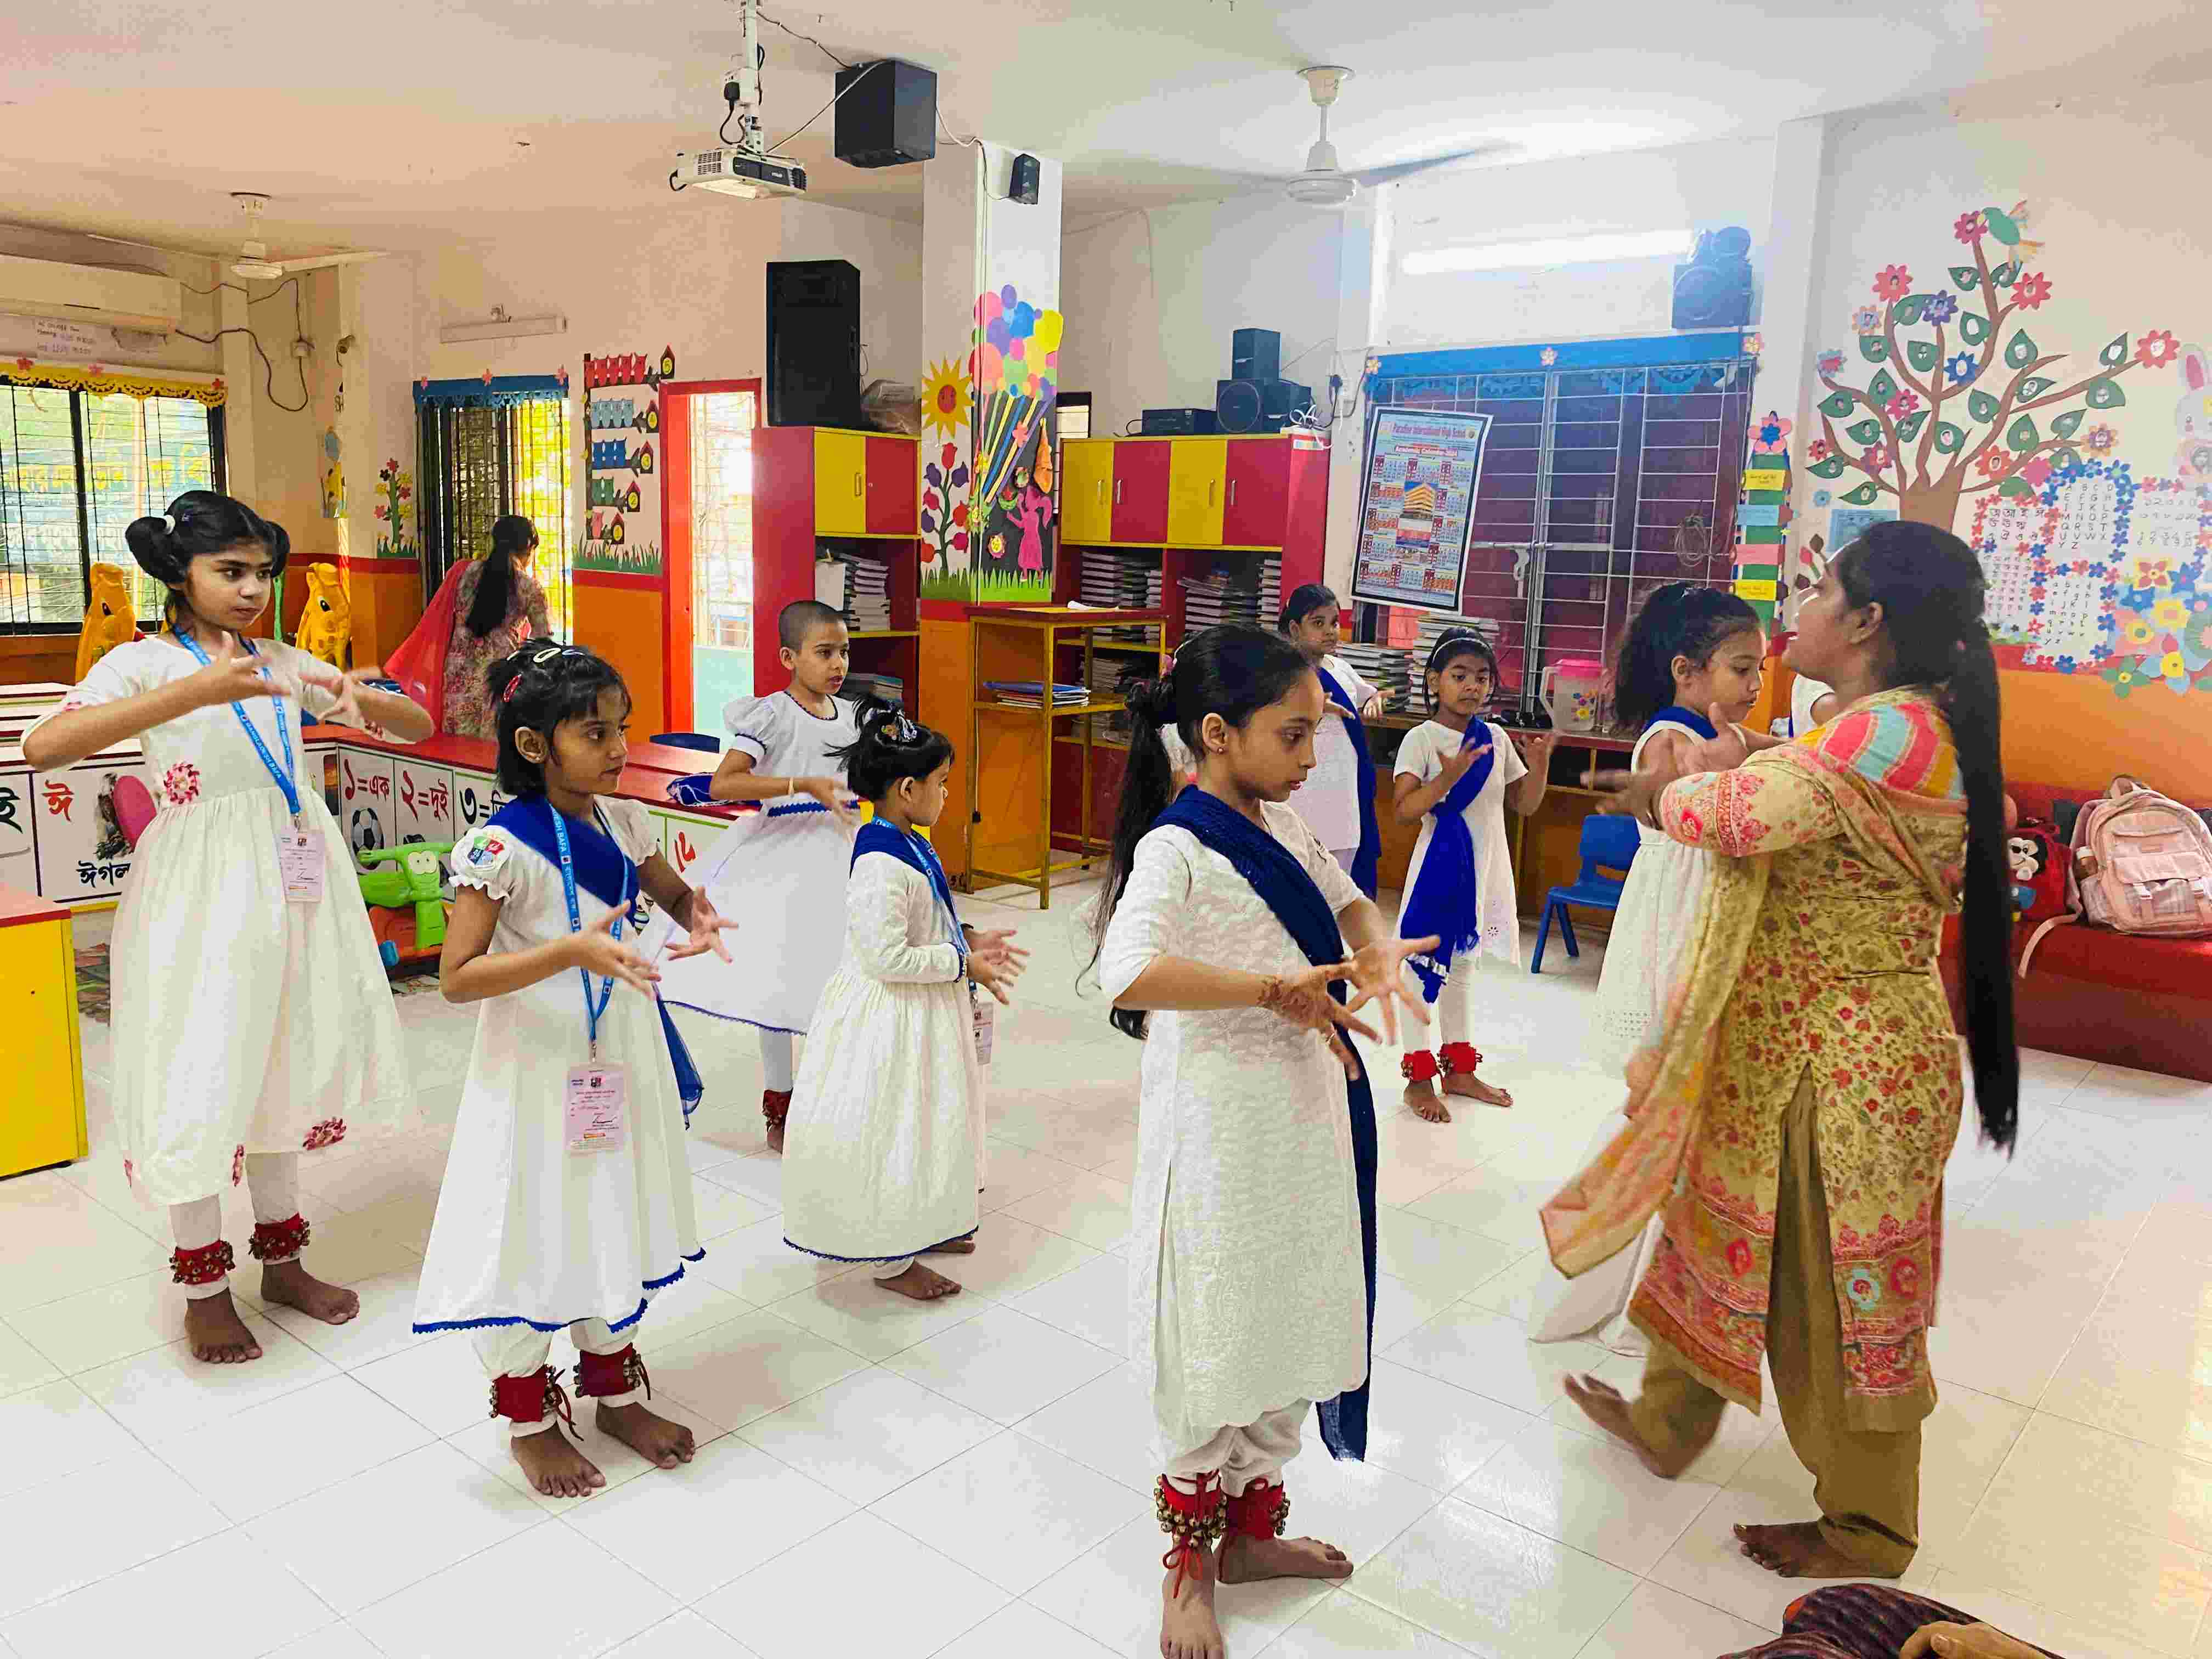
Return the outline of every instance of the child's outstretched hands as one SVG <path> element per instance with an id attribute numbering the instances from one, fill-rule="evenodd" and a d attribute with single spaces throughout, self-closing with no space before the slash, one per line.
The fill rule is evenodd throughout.
<path id="1" fill-rule="evenodd" d="M 732 962 L 729 950 L 720 937 L 721 932 L 736 929 L 738 925 L 722 917 L 712 903 L 704 888 L 694 888 L 685 919 L 687 935 L 684 944 L 671 946 L 665 953 L 669 960 L 679 960 L 713 952 L 726 963 Z"/>
<path id="2" fill-rule="evenodd" d="M 1256 1004 L 1295 1025 L 1317 1031 L 1350 1078 L 1358 1078 L 1362 1073 L 1356 1056 L 1337 1031 L 1339 1026 L 1374 1039 L 1378 1034 L 1334 999 L 1328 988 L 1331 981 L 1352 975 L 1352 963 L 1346 963 L 1314 967 L 1290 976 L 1268 975 L 1261 987 Z"/>
<path id="3" fill-rule="evenodd" d="M 1355 994 L 1346 1006 L 1354 1012 L 1372 1002 L 1378 1006 L 1382 1024 L 1384 1042 L 1393 1047 L 1399 1045 L 1401 1008 L 1419 1024 L 1429 1024 L 1425 1004 L 1416 990 L 1407 983 L 1403 967 L 1407 958 L 1437 950 L 1441 941 L 1437 935 L 1421 939 L 1387 939 L 1370 943 L 1356 952 L 1347 965 L 1347 976 Z"/>
<path id="4" fill-rule="evenodd" d="M 971 956 L 984 957 L 1007 969 L 1010 977 L 1018 976 L 1024 969 L 1030 955 L 1028 951 L 1012 943 L 1016 929 L 984 930 L 968 927 L 966 931 Z"/>
<path id="5" fill-rule="evenodd" d="M 1021 971 L 1019 966 L 1002 956 L 986 956 L 979 952 L 970 952 L 966 963 L 968 977 L 975 984 L 988 991 L 1003 1006 L 1012 1006 L 1006 989 Z"/>
<path id="6" fill-rule="evenodd" d="M 586 972 L 617 980 L 643 994 L 652 995 L 653 985 L 662 975 L 626 943 L 613 937 L 612 927 L 629 915 L 629 907 L 619 905 L 605 910 L 570 939 L 570 946 L 576 965 Z"/>
<path id="7" fill-rule="evenodd" d="M 793 793 L 810 796 L 830 811 L 842 826 L 851 828 L 858 824 L 857 814 L 845 800 L 847 792 L 836 778 L 823 776 L 794 776 L 790 779 Z"/>
<path id="8" fill-rule="evenodd" d="M 1447 788 L 1459 781 L 1480 759 L 1492 752 L 1492 744 L 1486 739 L 1470 744 L 1464 744 L 1443 759 L 1441 768 L 1442 776 L 1448 781 Z"/>

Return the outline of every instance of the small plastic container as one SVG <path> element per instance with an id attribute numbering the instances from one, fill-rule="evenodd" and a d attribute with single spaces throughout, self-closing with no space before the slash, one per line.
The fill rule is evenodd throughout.
<path id="1" fill-rule="evenodd" d="M 1540 683 L 1539 701 L 1550 716 L 1554 730 L 1586 733 L 1595 729 L 1606 674 L 1603 663 L 1596 659 L 1571 658 L 1557 660 L 1544 669 Z"/>

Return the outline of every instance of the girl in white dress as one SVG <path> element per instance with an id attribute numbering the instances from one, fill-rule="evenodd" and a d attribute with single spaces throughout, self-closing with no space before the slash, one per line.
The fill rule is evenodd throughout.
<path id="1" fill-rule="evenodd" d="M 1279 615 L 1279 629 L 1316 666 L 1328 705 L 1316 738 L 1316 770 L 1291 798 L 1292 806 L 1368 897 L 1375 897 L 1380 840 L 1375 799 L 1375 775 L 1364 718 L 1382 713 L 1381 693 L 1334 651 L 1340 638 L 1340 605 L 1334 591 L 1316 582 L 1295 588 Z"/>
<path id="2" fill-rule="evenodd" d="M 758 1028 L 764 1080 L 763 1111 L 769 1148 L 781 1152 L 793 1085 L 793 1036 L 801 1035 L 839 958 L 839 932 L 822 923 L 842 902 L 857 822 L 839 757 L 857 738 L 855 704 L 837 696 L 849 666 L 849 636 L 839 612 L 815 600 L 787 605 L 779 615 L 780 658 L 792 678 L 787 690 L 767 697 L 735 699 L 724 712 L 732 741 L 711 780 L 709 798 L 720 802 L 757 801 L 763 808 L 730 824 L 697 870 L 701 888 L 747 915 L 745 951 L 738 963 L 674 957 L 665 951 L 674 933 L 665 921 L 647 939 L 643 955 L 664 969 L 663 996 L 670 1005 Z"/>
<path id="3" fill-rule="evenodd" d="M 1725 589 L 1680 581 L 1657 588 L 1646 599 L 1622 642 L 1615 669 L 1613 703 L 1618 720 L 1642 727 L 1629 766 L 1686 763 L 1691 746 L 1715 737 L 1717 721 L 1729 725 L 1746 718 L 1761 690 L 1764 635 L 1753 607 Z M 1602 1063 L 1617 1069 L 1662 1034 L 1679 960 L 1694 936 L 1698 911 L 1711 872 L 1711 856 L 1646 825 L 1626 881 L 1604 957 L 1598 999 L 1598 1050 Z M 1531 1331 L 1537 1340 L 1565 1340 L 1590 1334 L 1617 1353 L 1642 1354 L 1648 1344 L 1626 1318 L 1627 1304 L 1661 1235 L 1657 1216 L 1636 1245 L 1571 1281 L 1553 1270 L 1538 1297 Z M 1592 1156 L 1615 1139 L 1627 1120 L 1610 1115 L 1592 1146 Z"/>
<path id="4" fill-rule="evenodd" d="M 576 1394 L 597 1400 L 593 1427 L 665 1468 L 691 1459 L 690 1431 L 646 1408 L 651 1384 L 631 1338 L 652 1295 L 701 1258 L 683 1130 L 699 1086 L 655 994 L 656 970 L 624 940 L 641 891 L 687 930 L 673 957 L 722 951 L 724 922 L 703 892 L 689 886 L 667 866 L 643 805 L 601 796 L 616 787 L 626 759 L 630 696 L 611 665 L 580 647 L 532 644 L 491 667 L 488 681 L 498 714 L 499 786 L 514 799 L 453 848 L 456 897 L 440 969 L 448 1001 L 483 1003 L 417 1297 L 415 1330 L 468 1329 L 491 1382 L 493 1413 L 509 1419 L 512 1454 L 541 1494 L 578 1497 L 605 1483 L 599 1468 L 558 1428 L 569 1407 L 549 1358 L 551 1333 L 566 1328 L 577 1346 Z"/>
<path id="5" fill-rule="evenodd" d="M 847 888 L 844 958 L 813 1012 L 790 1117 L 783 1186 L 785 1242 L 812 1255 L 866 1264 L 882 1287 L 924 1302 L 957 1292 L 961 1286 L 920 1261 L 921 1254 L 973 1252 L 984 1125 L 973 997 L 980 986 L 1002 1002 L 1023 957 L 1006 932 L 976 933 L 959 924 L 945 874 L 924 833 L 943 812 L 954 752 L 948 738 L 881 705 L 864 713 L 856 744 L 842 757 L 853 787 L 875 810 L 857 835 Z"/>
<path id="6" fill-rule="evenodd" d="M 167 632 L 112 649 L 21 744 L 32 767 L 47 772 L 137 738 L 159 809 L 138 842 L 112 934 L 112 1105 L 127 1179 L 143 1201 L 167 1206 L 175 1242 L 172 1273 L 186 1296 L 185 1328 L 196 1358 L 222 1364 L 254 1359 L 262 1352 L 228 1291 L 234 1249 L 222 1237 L 222 1194 L 246 1180 L 254 1218 L 250 1254 L 263 1263 L 260 1296 L 335 1324 L 355 1317 L 358 1297 L 309 1275 L 301 1259 L 310 1234 L 296 1194 L 299 1156 L 412 1120 L 412 1096 L 393 1007 L 344 836 L 311 779 L 301 738 L 310 717 L 341 717 L 410 743 L 429 734 L 429 717 L 409 701 L 364 685 L 374 667 L 344 675 L 284 643 L 245 637 L 264 613 L 289 548 L 283 532 L 229 496 L 192 490 L 126 528 L 125 539 L 140 566 L 170 588 Z"/>
<path id="7" fill-rule="evenodd" d="M 1469 630 L 1451 630 L 1433 647 L 1423 678 L 1433 717 L 1406 734 L 1395 759 L 1395 805 L 1401 823 L 1422 824 L 1407 872 L 1398 927 L 1401 934 L 1438 934 L 1444 942 L 1433 955 L 1413 962 L 1425 995 L 1437 1008 L 1443 1043 L 1437 1052 L 1408 1051 L 1401 1062 L 1405 1103 L 1426 1121 L 1448 1122 L 1451 1115 L 1436 1085 L 1441 1075 L 1443 1092 L 1502 1108 L 1512 1105 L 1512 1095 L 1475 1075 L 1484 1057 L 1468 1039 L 1474 970 L 1486 958 L 1517 972 L 1521 966 L 1520 934 L 1511 852 L 1503 811 L 1508 800 L 1522 817 L 1535 812 L 1544 796 L 1553 738 L 1547 732 L 1514 736 L 1479 717 L 1499 683 L 1497 659 L 1486 641 Z"/>
<path id="8" fill-rule="evenodd" d="M 1281 636 L 1249 627 L 1218 627 L 1185 643 L 1167 678 L 1132 689 L 1133 739 L 1098 927 L 1097 973 L 1118 1028 L 1145 1040 L 1130 1256 L 1133 1353 L 1151 1375 L 1158 1463 L 1156 1512 L 1174 1542 L 1164 1561 L 1162 1654 L 1171 1659 L 1220 1659 L 1213 1584 L 1283 1577 L 1341 1578 L 1352 1571 L 1344 1553 L 1313 1539 L 1282 1539 L 1288 1504 L 1279 1475 L 1298 1449 L 1303 1419 L 1320 1401 L 1322 1436 L 1335 1455 L 1364 1455 L 1373 1289 L 1375 1123 L 1364 1074 L 1339 1027 L 1374 1036 L 1350 1011 L 1376 999 L 1395 1042 L 1404 959 L 1435 939 L 1403 943 L 1285 801 L 1312 771 L 1325 697 L 1311 664 Z M 1198 782 L 1178 793 L 1159 726 L 1171 722 L 1198 761 Z M 1336 981 L 1358 987 L 1347 1006 Z"/>

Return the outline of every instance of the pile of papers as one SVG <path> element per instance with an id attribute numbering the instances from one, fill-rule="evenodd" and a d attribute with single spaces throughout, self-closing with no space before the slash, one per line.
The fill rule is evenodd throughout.
<path id="1" fill-rule="evenodd" d="M 890 569 L 888 564 L 864 556 L 848 556 L 845 564 L 845 587 L 842 611 L 848 627 L 854 632 L 881 632 L 892 627 L 889 592 Z"/>
<path id="2" fill-rule="evenodd" d="M 1036 708 L 1043 707 L 1046 690 L 1042 683 L 1030 681 L 988 681 L 984 689 L 1001 702 L 1012 707 Z M 1054 707 L 1079 706 L 1089 701 L 1090 692 L 1083 685 L 1056 683 L 1049 689 L 1052 703 Z"/>
<path id="3" fill-rule="evenodd" d="M 1156 555 L 1122 553 L 1098 547 L 1082 550 L 1079 587 L 1082 604 L 1103 609 L 1159 609 L 1163 602 L 1163 575 Z M 1142 641 L 1147 638 L 1147 629 L 1140 625 L 1101 631 L 1099 638 Z"/>

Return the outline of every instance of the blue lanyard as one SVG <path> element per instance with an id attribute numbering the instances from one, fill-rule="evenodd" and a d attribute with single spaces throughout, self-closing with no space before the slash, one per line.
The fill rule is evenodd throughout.
<path id="1" fill-rule="evenodd" d="M 296 823 L 301 811 L 301 802 L 296 782 L 295 761 L 290 741 L 283 700 L 281 695 L 272 699 L 279 746 L 284 762 L 281 770 L 263 738 L 248 717 L 241 702 L 234 701 L 229 705 L 264 766 L 276 783 Z M 175 635 L 204 667 L 211 665 L 210 659 L 195 639 L 178 629 Z M 250 640 L 240 635 L 238 641 L 250 656 L 259 657 Z M 261 670 L 264 679 L 267 678 L 266 669 Z"/>
<path id="2" fill-rule="evenodd" d="M 560 855 L 568 914 L 573 933 L 582 931 L 571 846 L 562 811 L 548 799 L 547 804 Z M 595 1004 L 589 974 L 580 967 L 592 1061 L 597 1061 L 597 1027 L 611 999 L 612 975 L 605 976 Z M 628 860 L 626 857 L 622 899 L 626 910 L 631 901 Z M 622 935 L 622 921 L 618 918 L 611 927 L 611 936 L 618 941 Z"/>

